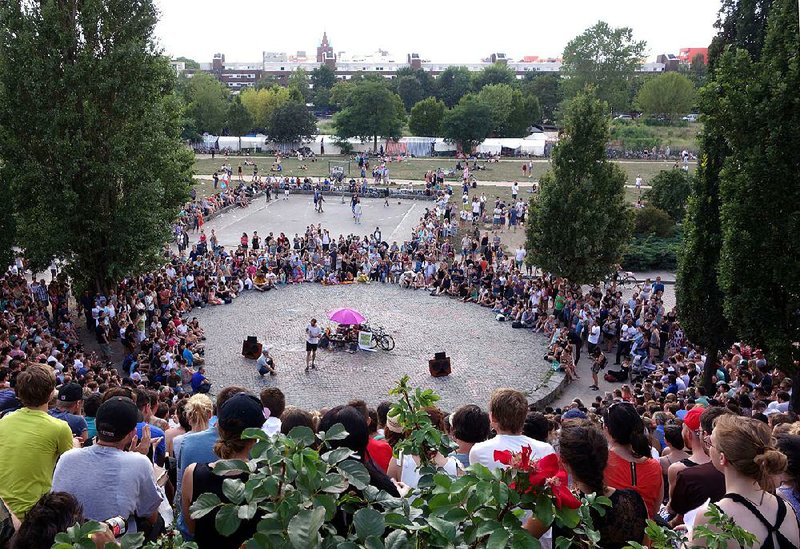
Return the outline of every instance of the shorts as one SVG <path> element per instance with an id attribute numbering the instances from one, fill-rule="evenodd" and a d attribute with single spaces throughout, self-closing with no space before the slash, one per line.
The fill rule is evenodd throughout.
<path id="1" fill-rule="evenodd" d="M 597 362 L 593 362 L 591 368 L 591 372 L 594 374 L 598 374 L 602 368 L 601 367 Z"/>
<path id="2" fill-rule="evenodd" d="M 306 345 L 306 350 L 307 352 L 316 351 L 318 347 L 318 343 L 313 343 L 307 342 Z"/>

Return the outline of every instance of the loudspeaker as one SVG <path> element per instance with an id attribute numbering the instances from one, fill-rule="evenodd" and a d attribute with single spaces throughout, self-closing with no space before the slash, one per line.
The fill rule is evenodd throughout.
<path id="1" fill-rule="evenodd" d="M 447 352 L 438 352 L 434 354 L 434 360 L 443 360 L 447 358 L 446 353 Z"/>
<path id="2" fill-rule="evenodd" d="M 450 375 L 451 371 L 451 362 L 449 356 L 444 358 L 437 358 L 429 360 L 429 367 L 430 375 L 434 377 L 442 377 Z"/>
<path id="3" fill-rule="evenodd" d="M 243 341 L 242 348 L 242 355 L 247 358 L 254 359 L 258 359 L 262 351 L 262 345 L 257 341 L 257 337 L 253 336 L 249 336 L 246 340 Z"/>

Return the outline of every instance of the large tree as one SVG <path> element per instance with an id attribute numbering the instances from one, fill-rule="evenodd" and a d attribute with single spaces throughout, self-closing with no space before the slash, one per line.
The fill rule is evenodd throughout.
<path id="1" fill-rule="evenodd" d="M 307 72 L 301 67 L 299 67 L 290 74 L 287 80 L 287 88 L 296 90 L 302 98 L 303 102 L 308 102 L 311 97 L 310 80 Z"/>
<path id="2" fill-rule="evenodd" d="M 460 66 L 449 66 L 436 79 L 436 96 L 443 101 L 448 108 L 452 108 L 460 101 L 462 97 L 469 93 L 472 85 L 470 72 L 466 67 Z"/>
<path id="3" fill-rule="evenodd" d="M 772 363 L 789 372 L 795 369 L 792 361 L 800 359 L 800 350 L 796 346 L 800 340 L 800 171 L 800 105 L 796 91 L 800 88 L 800 41 L 798 37 L 798 0 L 773 0 L 771 7 L 763 49 L 757 61 L 744 49 L 725 52 L 718 64 L 714 81 L 719 92 L 715 94 L 717 116 L 713 120 L 725 137 L 730 150 L 720 172 L 722 247 L 720 257 L 720 285 L 723 291 L 725 315 L 741 339 L 765 348 Z"/>
<path id="4" fill-rule="evenodd" d="M 262 89 L 244 89 L 240 95 L 241 102 L 251 115 L 255 127 L 267 132 L 272 118 L 272 114 L 276 108 L 291 100 L 291 92 L 288 88 L 276 87 Z"/>
<path id="5" fill-rule="evenodd" d="M 480 92 L 485 86 L 504 84 L 510 86 L 516 84 L 516 75 L 514 71 L 506 65 L 501 63 L 494 63 L 483 68 L 481 71 L 472 73 L 472 79 L 473 91 Z"/>
<path id="6" fill-rule="evenodd" d="M 686 206 L 691 190 L 691 177 L 686 171 L 679 169 L 661 170 L 650 182 L 651 188 L 644 193 L 644 197 L 651 205 L 664 211 L 676 222 L 682 221 L 686 212 Z"/>
<path id="7" fill-rule="evenodd" d="M 171 92 L 176 80 L 168 60 L 157 51 L 153 32 L 157 19 L 153 1 L 93 0 L 31 3 L 23 0 L 9 0 L 0 4 L 0 57 L 7 61 L 1 70 L 0 147 L 2 186 L 10 186 L 18 200 L 15 205 L 18 224 L 17 240 L 35 269 L 42 269 L 54 256 L 66 259 L 66 269 L 78 288 L 108 289 L 122 277 L 139 274 L 160 262 L 162 246 L 169 238 L 171 224 L 188 195 L 193 155 L 179 143 L 180 129 Z"/>
<path id="8" fill-rule="evenodd" d="M 269 135 L 272 140 L 278 142 L 297 142 L 304 138 L 308 138 L 317 132 L 315 117 L 301 101 L 287 101 L 276 108 L 272 113 L 269 129 Z"/>
<path id="9" fill-rule="evenodd" d="M 377 151 L 377 139 L 379 135 L 385 138 L 399 138 L 406 118 L 404 105 L 400 97 L 389 89 L 384 81 L 366 78 L 358 82 L 354 82 L 338 88 L 343 91 L 337 94 L 334 88 L 334 96 L 338 96 L 341 109 L 334 118 L 336 135 L 341 138 L 358 137 L 364 139 L 373 138 L 373 149 Z"/>
<path id="10" fill-rule="evenodd" d="M 330 93 L 337 80 L 335 71 L 327 65 L 323 64 L 311 71 L 310 81 L 313 88 L 312 93 L 312 100 L 316 108 L 328 108 L 330 105 Z"/>
<path id="11" fill-rule="evenodd" d="M 701 155 L 687 209 L 687 214 L 684 224 L 684 244 L 679 255 L 676 289 L 677 302 L 682 324 L 690 340 L 704 347 L 707 358 L 702 382 L 707 391 L 714 391 L 713 378 L 716 369 L 710 366 L 717 360 L 718 353 L 734 340 L 734 333 L 724 315 L 723 306 L 724 295 L 718 281 L 720 257 L 722 245 L 720 182 L 720 173 L 731 153 L 727 136 L 724 131 L 726 113 L 722 109 L 721 94 L 725 91 L 716 83 L 716 69 L 722 53 L 727 50 L 744 49 L 755 59 L 759 58 L 766 33 L 766 18 L 773 0 L 724 0 L 716 26 L 719 30 L 709 49 L 709 81 L 701 92 L 699 101 L 705 122 L 700 138 Z"/>
<path id="12" fill-rule="evenodd" d="M 526 74 L 521 84 L 523 93 L 537 97 L 540 106 L 542 119 L 551 123 L 555 121 L 557 110 L 563 99 L 563 94 L 561 90 L 561 82 L 560 77 L 556 74 L 541 74 L 533 72 Z"/>
<path id="13" fill-rule="evenodd" d="M 593 87 L 598 98 L 608 103 L 611 109 L 616 112 L 628 110 L 628 83 L 642 62 L 646 42 L 634 40 L 631 28 L 611 28 L 606 22 L 600 21 L 568 43 L 564 51 L 561 70 L 562 82 L 567 97 L 572 97 L 589 86 Z"/>
<path id="14" fill-rule="evenodd" d="M 670 120 L 675 119 L 678 115 L 689 113 L 695 102 L 695 90 L 693 84 L 687 77 L 675 72 L 668 72 L 649 79 L 643 84 L 636 97 L 636 103 L 641 111 L 650 116 L 663 116 Z"/>
<path id="15" fill-rule="evenodd" d="M 445 112 L 442 122 L 442 134 L 448 141 L 458 144 L 464 153 L 471 153 L 473 148 L 484 140 L 488 135 L 491 128 L 492 114 L 490 108 L 474 94 L 468 94 L 463 97 L 455 107 Z"/>
<path id="16" fill-rule="evenodd" d="M 187 115 L 193 119 L 195 126 L 200 133 L 207 132 L 214 134 L 220 134 L 226 120 L 229 103 L 229 92 L 227 87 L 210 74 L 204 73 L 196 73 L 188 81 L 186 91 Z"/>
<path id="17" fill-rule="evenodd" d="M 620 260 L 631 235 L 632 225 L 631 208 L 626 205 L 624 189 L 626 176 L 619 166 L 607 160 L 605 147 L 609 137 L 607 105 L 590 94 L 581 93 L 568 103 L 564 121 L 564 135 L 553 151 L 552 168 L 541 178 L 539 196 L 531 200 L 527 232 L 528 261 L 542 269 L 580 284 L 596 282 L 613 271 Z"/>
<path id="18" fill-rule="evenodd" d="M 419 136 L 436 137 L 441 134 L 441 127 L 446 108 L 442 101 L 433 97 L 429 97 L 415 104 L 411 110 L 409 121 L 409 128 L 413 135 Z"/>
<path id="19" fill-rule="evenodd" d="M 237 96 L 230 102 L 225 125 L 228 135 L 241 136 L 252 130 L 254 126 L 252 117 L 247 108 L 242 105 L 240 97 Z"/>

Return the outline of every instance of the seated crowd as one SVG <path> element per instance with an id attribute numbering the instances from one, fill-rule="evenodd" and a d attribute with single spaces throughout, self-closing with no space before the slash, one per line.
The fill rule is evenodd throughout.
<path id="1" fill-rule="evenodd" d="M 172 523 L 200 547 L 237 547 L 254 533 L 259 517 L 244 521 L 230 538 L 216 533 L 214 512 L 193 521 L 187 509 L 202 493 L 212 492 L 225 502 L 221 477 L 211 474 L 218 459 L 247 458 L 253 442 L 240 439 L 243 429 L 261 426 L 270 437 L 301 424 L 320 431 L 340 422 L 351 435 L 335 444 L 351 448 L 370 473 L 370 484 L 396 497 L 412 497 L 419 480 L 419 457 L 395 451 L 397 443 L 412 435 L 387 414 L 392 403 L 383 401 L 373 408 L 360 399 L 330 409 L 308 410 L 287 406 L 285 394 L 272 386 L 253 396 L 245 387 L 221 387 L 212 401 L 202 365 L 204 331 L 190 316 L 193 307 L 228 303 L 244 290 L 267 290 L 289 283 L 393 282 L 480 304 L 514 327 L 544 333 L 551 341 L 546 359 L 572 377 L 579 377 L 581 350 L 588 348 L 594 385 L 614 348 L 620 371 L 605 374 L 614 388 L 587 404 L 577 400 L 564 409 L 533 410 L 522 391 L 498 388 L 482 402 L 447 411 L 432 407 L 426 411 L 434 426 L 453 440 L 453 452 L 433 456 L 434 463 L 456 478 L 471 464 L 504 468 L 496 452 L 530 449 L 536 460 L 556 453 L 575 494 L 603 493 L 613 504 L 603 516 L 593 516 L 602 547 L 624 547 L 629 540 L 644 543 L 647 518 L 689 528 L 692 543 L 703 544 L 690 529 L 707 521 L 703 510 L 710 501 L 756 537 L 758 547 L 798 547 L 800 506 L 800 421 L 789 407 L 793 384 L 760 350 L 737 344 L 715 361 L 685 340 L 675 311 L 665 312 L 660 279 L 626 299 L 614 285 L 583 289 L 557 277 L 527 271 L 522 253 L 511 256 L 479 231 L 464 235 L 459 251 L 450 240 L 458 234 L 444 196 L 421 219 L 404 245 L 385 243 L 379 229 L 366 236 L 333 237 L 321 226 L 310 226 L 301 237 L 244 235 L 235 252 L 218 245 L 213 230 L 187 253 L 170 254 L 168 263 L 156 272 L 124 279 L 107 295 L 82 295 L 77 303 L 104 356 L 82 349 L 68 305 L 69 285 L 64 277 L 29 284 L 22 271 L 12 267 L 0 287 L 0 547 L 48 547 L 56 533 L 77 521 L 122 518 L 130 531 L 140 531 L 153 540 Z M 561 533 L 527 518 L 525 528 L 545 543 Z M 713 367 L 717 391 L 709 395 L 698 382 L 705 367 Z M 125 351 L 120 370 L 111 361 L 113 343 Z M 335 527 L 347 530 L 353 517 L 340 510 Z M 109 538 L 101 533 L 94 541 L 100 548 Z M 186 217 L 180 230 L 191 230 Z"/>

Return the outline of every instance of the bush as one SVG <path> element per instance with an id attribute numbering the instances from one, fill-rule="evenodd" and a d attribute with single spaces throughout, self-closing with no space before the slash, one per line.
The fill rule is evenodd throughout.
<path id="1" fill-rule="evenodd" d="M 679 232 L 670 238 L 661 238 L 654 236 L 634 236 L 628 249 L 623 256 L 622 265 L 625 270 L 639 272 L 653 270 L 675 270 L 677 266 L 677 254 L 683 242 L 682 234 Z"/>
<path id="2" fill-rule="evenodd" d="M 653 206 L 666 212 L 674 221 L 679 222 L 683 219 L 688 198 L 691 191 L 691 179 L 686 171 L 678 169 L 660 171 L 651 181 L 652 188 L 646 191 L 643 198 Z"/>
<path id="3" fill-rule="evenodd" d="M 684 127 L 688 126 L 688 122 L 681 119 L 670 119 L 662 118 L 648 117 L 643 119 L 645 126 L 663 126 L 680 127 Z"/>
<path id="4" fill-rule="evenodd" d="M 634 221 L 634 234 L 642 236 L 653 235 L 664 238 L 674 235 L 675 223 L 666 212 L 652 205 L 649 205 L 635 210 Z"/>

